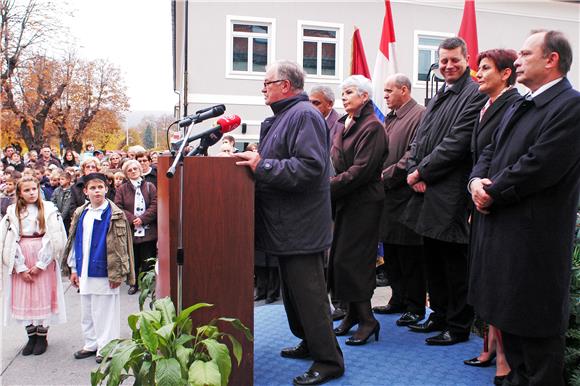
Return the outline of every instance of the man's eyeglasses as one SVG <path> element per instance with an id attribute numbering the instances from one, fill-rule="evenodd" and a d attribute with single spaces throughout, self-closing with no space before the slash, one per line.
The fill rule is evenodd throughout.
<path id="1" fill-rule="evenodd" d="M 286 79 L 281 79 L 277 80 L 269 81 L 264 81 L 263 85 L 265 89 L 268 85 L 275 83 L 282 82 L 282 81 L 286 81 Z"/>

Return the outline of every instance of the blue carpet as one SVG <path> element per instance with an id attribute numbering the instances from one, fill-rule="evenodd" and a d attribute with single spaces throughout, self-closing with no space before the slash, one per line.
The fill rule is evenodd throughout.
<path id="1" fill-rule="evenodd" d="M 381 328 L 379 340 L 359 347 L 348 346 L 343 343 L 348 337 L 337 337 L 345 358 L 346 371 L 343 377 L 328 383 L 328 385 L 374 386 L 387 385 L 435 385 L 464 386 L 492 385 L 496 367 L 484 368 L 477 368 L 464 365 L 463 360 L 478 355 L 482 347 L 482 339 L 473 335 L 468 342 L 446 347 L 428 346 L 424 342 L 425 338 L 434 334 L 421 334 L 409 332 L 406 327 L 396 327 L 395 322 L 399 315 L 377 315 Z M 283 305 L 255 307 L 254 386 L 267 386 L 292 385 L 292 378 L 307 370 L 311 364 L 310 360 L 283 359 L 279 354 L 281 348 L 296 345 L 298 341 L 289 330 Z"/>

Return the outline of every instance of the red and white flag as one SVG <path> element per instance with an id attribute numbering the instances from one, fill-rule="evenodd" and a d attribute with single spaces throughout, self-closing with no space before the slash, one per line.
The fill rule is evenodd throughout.
<path id="1" fill-rule="evenodd" d="M 478 69 L 477 62 L 478 53 L 479 53 L 478 47 L 477 28 L 476 24 L 475 1 L 473 0 L 465 0 L 464 10 L 461 24 L 458 36 L 465 40 L 469 57 L 468 61 L 470 69 L 470 76 L 475 77 Z"/>

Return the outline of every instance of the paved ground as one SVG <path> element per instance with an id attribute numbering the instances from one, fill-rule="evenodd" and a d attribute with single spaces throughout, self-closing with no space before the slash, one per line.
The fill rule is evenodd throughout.
<path id="1" fill-rule="evenodd" d="M 2 328 L 0 368 L 0 385 L 12 386 L 25 385 L 40 385 L 65 386 L 90 385 L 90 372 L 98 366 L 93 357 L 82 360 L 74 360 L 73 353 L 82 347 L 83 343 L 80 325 L 80 298 L 75 289 L 68 284 L 68 280 L 64 280 L 65 294 L 68 323 L 52 326 L 49 331 L 48 338 L 49 345 L 46 353 L 38 357 L 33 355 L 24 357 L 20 353 L 27 340 L 25 332 L 23 327 L 13 325 Z M 121 331 L 122 337 L 130 337 L 130 330 L 126 322 L 128 315 L 138 311 L 138 296 L 127 296 L 127 287 L 123 286 L 121 290 Z M 378 304 L 384 305 L 390 296 L 390 287 L 378 287 L 373 300 L 373 305 Z M 263 301 L 256 302 L 256 306 L 265 306 Z M 273 304 L 281 304 L 280 300 Z"/>

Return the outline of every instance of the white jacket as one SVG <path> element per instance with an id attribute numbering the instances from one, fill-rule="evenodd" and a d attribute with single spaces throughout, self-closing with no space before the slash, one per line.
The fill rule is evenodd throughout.
<path id="1" fill-rule="evenodd" d="M 60 215 L 55 205 L 51 202 L 43 201 L 46 230 L 42 240 L 42 247 L 39 253 L 38 258 L 37 267 L 44 270 L 52 260 L 59 261 L 65 246 L 67 238 L 64 226 Z M 19 224 L 15 211 L 15 203 L 8 207 L 7 212 L 0 224 L 0 252 L 2 259 L 2 267 L 9 276 L 15 268 L 17 272 L 22 272 L 28 269 L 24 264 L 24 257 L 21 252 L 18 243 L 20 239 Z"/>

